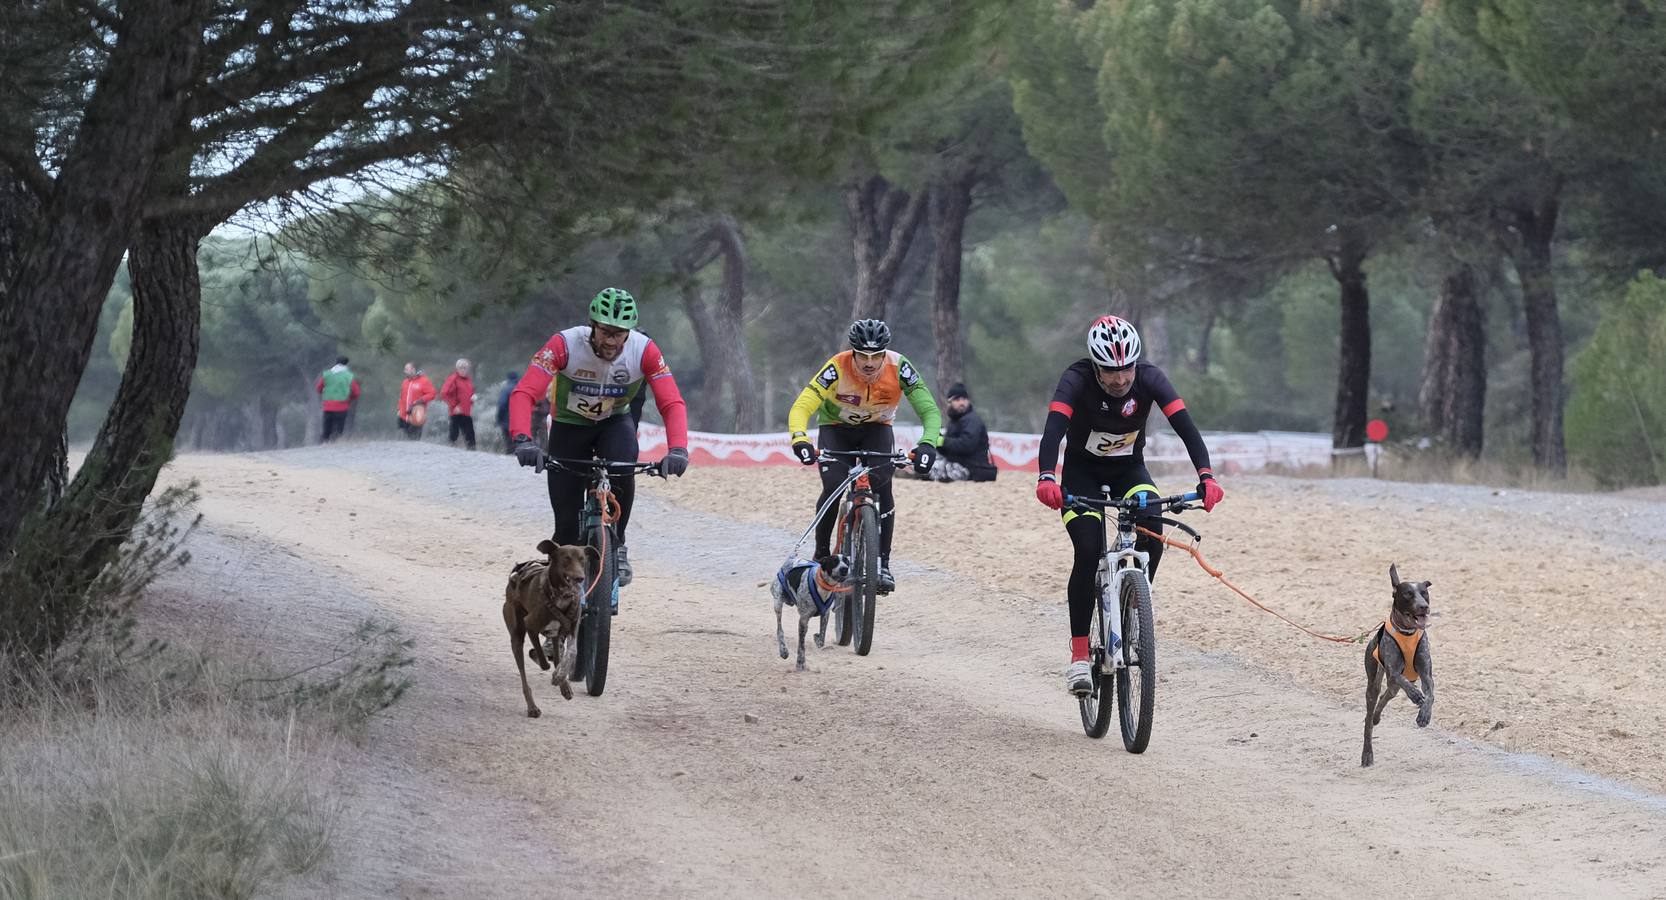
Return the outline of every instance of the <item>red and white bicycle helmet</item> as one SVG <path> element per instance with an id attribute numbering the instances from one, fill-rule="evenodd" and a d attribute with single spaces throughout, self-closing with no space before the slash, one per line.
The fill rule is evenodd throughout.
<path id="1" fill-rule="evenodd" d="M 1115 316 L 1102 316 L 1090 327 L 1087 342 L 1090 357 L 1094 363 L 1103 368 L 1120 368 L 1132 365 L 1138 361 L 1141 353 L 1141 340 L 1134 326 L 1127 321 Z"/>

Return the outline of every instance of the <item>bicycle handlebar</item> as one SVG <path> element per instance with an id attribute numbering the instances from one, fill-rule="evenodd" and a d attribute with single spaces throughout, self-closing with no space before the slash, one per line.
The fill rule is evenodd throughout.
<path id="1" fill-rule="evenodd" d="M 1136 497 L 1113 500 L 1108 498 L 1073 495 L 1065 495 L 1064 500 L 1065 505 L 1131 511 L 1151 510 L 1155 513 L 1166 509 L 1171 512 L 1177 512 L 1198 507 L 1186 505 L 1202 499 L 1195 491 L 1184 494 L 1149 500 L 1143 492 Z"/>
<path id="2" fill-rule="evenodd" d="M 857 450 L 852 451 L 821 449 L 818 453 L 818 459 L 826 457 L 836 458 L 847 458 L 855 460 L 873 459 L 899 466 L 912 464 L 913 460 L 911 455 L 898 452 L 892 452 Z"/>
<path id="3" fill-rule="evenodd" d="M 558 458 L 542 453 L 537 471 L 552 467 L 572 471 L 576 474 L 586 474 L 593 475 L 605 469 L 611 475 L 626 474 L 625 470 L 632 474 L 639 473 L 652 476 L 660 474 L 660 462 L 628 462 L 598 459 L 578 459 Z"/>
<path id="4" fill-rule="evenodd" d="M 1201 535 L 1191 527 L 1177 520 L 1160 515 L 1165 511 L 1177 513 L 1187 509 L 1200 508 L 1190 504 L 1200 499 L 1200 495 L 1194 492 L 1163 498 L 1147 499 L 1143 493 L 1137 497 L 1118 500 L 1070 495 L 1063 497 L 1067 506 L 1117 509 L 1122 515 L 1147 513 L 1130 517 L 1174 526 L 1190 535 L 1195 540 L 1202 540 Z"/>

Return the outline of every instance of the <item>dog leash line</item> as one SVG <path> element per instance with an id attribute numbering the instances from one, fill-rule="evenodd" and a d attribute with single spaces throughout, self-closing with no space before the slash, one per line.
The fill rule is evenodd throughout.
<path id="1" fill-rule="evenodd" d="M 1137 531 L 1168 545 L 1185 551 L 1197 562 L 1204 571 L 1259 609 L 1275 617 L 1310 636 L 1323 640 L 1336 643 L 1363 643 L 1376 627 L 1369 628 L 1354 637 L 1349 637 L 1323 634 L 1312 630 L 1290 619 L 1265 605 L 1224 577 L 1223 571 L 1211 566 L 1192 543 L 1182 542 L 1152 531 L 1142 526 L 1136 526 Z"/>

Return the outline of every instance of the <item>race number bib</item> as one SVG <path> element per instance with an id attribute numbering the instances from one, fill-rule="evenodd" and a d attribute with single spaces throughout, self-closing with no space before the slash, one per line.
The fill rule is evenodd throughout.
<path id="1" fill-rule="evenodd" d="M 1087 436 L 1085 448 L 1089 453 L 1103 457 L 1116 457 L 1132 455 L 1139 433 L 1138 431 L 1125 434 L 1116 434 L 1094 431 Z"/>
<path id="2" fill-rule="evenodd" d="M 591 397 L 575 392 L 569 394 L 567 408 L 581 416 L 592 420 L 599 421 L 611 416 L 614 406 L 614 399 L 607 397 Z"/>

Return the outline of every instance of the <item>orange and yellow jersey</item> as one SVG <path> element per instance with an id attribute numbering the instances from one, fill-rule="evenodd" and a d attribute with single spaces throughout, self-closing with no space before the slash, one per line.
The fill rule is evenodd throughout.
<path id="1" fill-rule="evenodd" d="M 789 429 L 795 436 L 806 434 L 815 414 L 823 424 L 863 425 L 872 423 L 891 424 L 905 396 L 922 422 L 924 440 L 934 445 L 938 442 L 941 422 L 939 409 L 919 373 L 905 357 L 894 351 L 887 351 L 885 365 L 872 381 L 864 381 L 854 367 L 854 351 L 846 350 L 829 359 L 802 391 L 789 412 Z"/>

